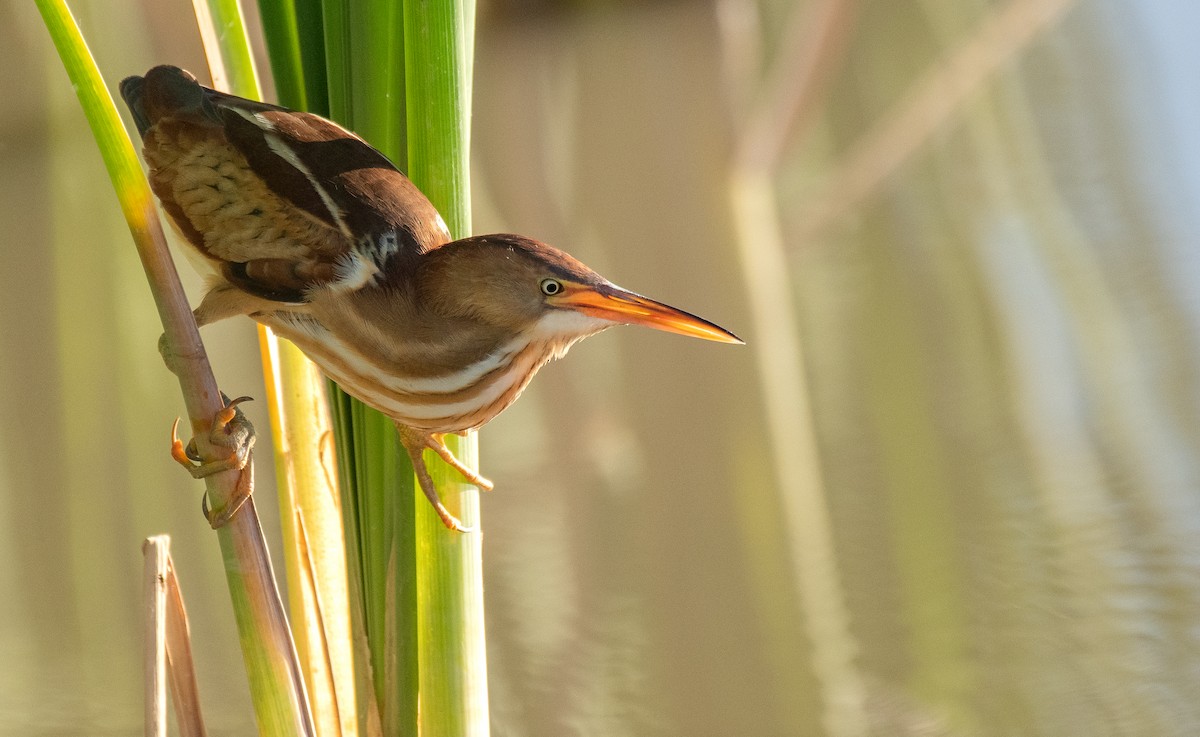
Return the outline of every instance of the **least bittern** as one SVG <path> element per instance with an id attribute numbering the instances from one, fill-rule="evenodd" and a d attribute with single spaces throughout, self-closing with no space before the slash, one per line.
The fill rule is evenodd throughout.
<path id="1" fill-rule="evenodd" d="M 617 324 L 636 324 L 720 342 L 741 343 L 736 336 L 710 322 L 616 286 L 564 252 L 529 238 L 504 233 L 453 240 L 434 206 L 387 158 L 354 134 L 324 118 L 213 91 L 179 68 L 161 65 L 119 86 L 143 139 L 151 186 L 179 232 L 212 269 L 210 286 L 195 314 L 198 325 L 245 314 L 293 342 L 346 391 L 394 420 L 422 489 L 448 528 L 466 529 L 442 504 L 421 455 L 430 448 L 476 486 L 489 490 L 491 483 L 458 461 L 443 443 L 443 435 L 478 429 L 510 405 L 544 363 L 562 356 L 574 342 Z"/>

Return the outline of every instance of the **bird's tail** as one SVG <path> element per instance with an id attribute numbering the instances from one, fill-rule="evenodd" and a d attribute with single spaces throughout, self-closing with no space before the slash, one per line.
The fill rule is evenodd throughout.
<path id="1" fill-rule="evenodd" d="M 144 77 L 134 75 L 126 78 L 120 83 L 119 88 L 120 93 L 131 113 L 139 133 L 143 137 L 151 125 L 143 104 L 143 97 Z"/>
<path id="2" fill-rule="evenodd" d="M 150 69 L 144 77 L 136 76 L 127 77 L 119 85 L 120 92 L 131 112 L 140 135 L 144 136 L 147 131 L 157 120 L 161 111 L 168 110 L 177 116 L 189 114 L 205 115 L 205 90 L 189 72 L 174 66 L 162 65 Z"/>

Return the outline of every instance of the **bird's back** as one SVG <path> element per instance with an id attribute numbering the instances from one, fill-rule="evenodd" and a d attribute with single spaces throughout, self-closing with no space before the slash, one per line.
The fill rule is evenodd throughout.
<path id="1" fill-rule="evenodd" d="M 304 302 L 320 289 L 349 290 L 371 287 L 387 270 L 406 268 L 413 258 L 450 240 L 443 221 L 427 198 L 379 152 L 347 130 L 323 118 L 217 92 L 200 85 L 191 74 L 175 67 L 162 66 L 123 81 L 120 88 L 143 138 L 152 187 L 181 233 L 195 248 L 211 260 L 230 283 L 256 296 L 283 302 Z"/>

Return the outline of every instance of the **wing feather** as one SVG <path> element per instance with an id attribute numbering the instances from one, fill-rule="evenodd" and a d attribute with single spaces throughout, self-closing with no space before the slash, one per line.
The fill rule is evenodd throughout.
<path id="1" fill-rule="evenodd" d="M 142 134 L 152 187 L 185 239 L 216 264 L 227 280 L 249 293 L 274 300 L 299 303 L 316 289 L 358 289 L 370 285 L 385 271 L 403 267 L 410 258 L 450 241 L 449 233 L 433 205 L 388 159 L 356 135 L 323 118 L 225 94 L 203 87 L 189 73 L 174 67 L 154 67 L 144 78 L 130 77 L 120 87 Z"/>

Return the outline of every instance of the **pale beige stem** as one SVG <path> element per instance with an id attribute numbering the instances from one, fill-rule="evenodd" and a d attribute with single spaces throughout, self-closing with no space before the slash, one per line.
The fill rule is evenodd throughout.
<path id="1" fill-rule="evenodd" d="M 275 336 L 265 327 L 260 328 L 260 339 L 267 389 L 272 404 L 270 416 L 273 434 L 292 626 L 320 734 L 348 737 L 358 734 L 357 703 L 359 696 L 356 682 L 345 540 L 329 409 L 322 374 L 294 345 Z"/>
<path id="2" fill-rule="evenodd" d="M 803 350 L 772 181 L 765 172 L 736 174 L 731 184 L 739 247 L 755 332 L 750 343 L 756 349 L 776 477 L 795 574 L 795 581 L 813 654 L 813 668 L 822 689 L 822 723 L 831 737 L 860 737 L 869 734 L 864 683 L 856 662 L 857 646 L 852 634 L 836 559 L 831 520 L 826 498 L 804 364 Z"/>
<path id="3" fill-rule="evenodd" d="M 820 0 L 799 5 L 784 32 L 778 57 L 768 70 L 758 99 L 739 133 L 735 155 L 738 168 L 747 171 L 774 171 L 786 146 L 803 135 L 830 77 L 841 65 L 853 31 L 859 7 L 859 0 Z"/>
<path id="4" fill-rule="evenodd" d="M 190 637 L 190 629 L 181 589 L 168 548 L 166 577 L 167 591 L 167 641 L 168 677 L 177 724 L 181 737 L 205 737 L 206 733 L 199 701 L 199 696 Z M 169 546 L 169 537 L 162 536 L 164 546 Z"/>
<path id="5" fill-rule="evenodd" d="M 775 474 L 799 600 L 812 649 L 813 668 L 821 689 L 821 723 L 831 737 L 864 737 L 869 733 L 864 682 L 856 661 L 858 647 L 852 634 L 836 559 L 831 520 L 826 498 L 804 365 L 803 350 L 785 244 L 776 203 L 773 179 L 784 147 L 808 121 L 829 77 L 844 57 L 858 5 L 855 0 L 822 0 L 798 7 L 784 33 L 779 56 L 768 71 L 759 101 L 738 132 L 730 182 L 735 229 L 754 329 L 751 345 L 755 348 L 765 404 Z M 751 44 L 731 38 L 737 28 L 727 28 L 726 43 L 741 47 Z"/>
<path id="6" fill-rule="evenodd" d="M 167 737 L 167 575 L 169 538 L 165 535 L 147 539 L 143 544 L 144 562 L 143 590 L 145 599 L 144 622 L 145 657 L 144 662 L 144 732 L 147 737 Z"/>
<path id="7" fill-rule="evenodd" d="M 804 231 L 792 242 L 804 247 L 859 202 L 868 197 L 942 126 L 1001 67 L 1064 15 L 1077 0 L 1013 0 L 983 20 L 978 30 L 954 51 L 940 58 L 906 95 L 850 149 L 799 222 Z"/>

